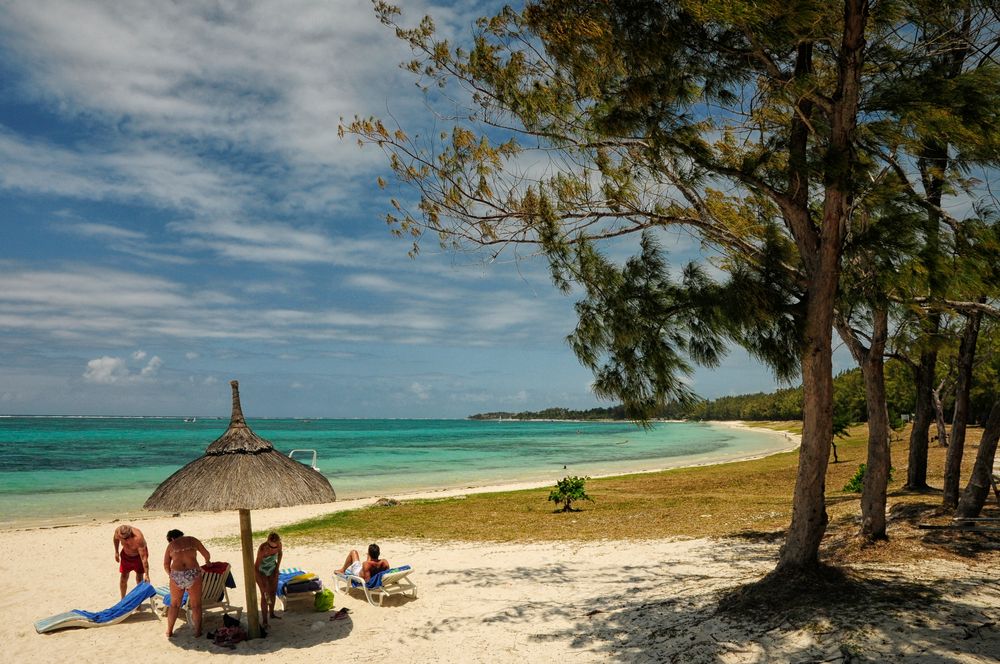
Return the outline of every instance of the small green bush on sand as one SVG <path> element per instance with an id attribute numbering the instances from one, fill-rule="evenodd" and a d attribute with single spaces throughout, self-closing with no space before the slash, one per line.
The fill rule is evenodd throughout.
<path id="1" fill-rule="evenodd" d="M 842 491 L 846 492 L 859 493 L 863 492 L 863 483 L 866 471 L 866 464 L 860 464 L 856 473 L 844 486 Z M 894 468 L 890 468 L 889 473 L 888 480 L 891 481 Z"/>
<path id="2" fill-rule="evenodd" d="M 563 505 L 561 512 L 574 511 L 571 504 L 575 501 L 581 500 L 594 501 L 585 493 L 585 482 L 591 478 L 587 477 L 581 478 L 573 475 L 573 477 L 567 477 L 557 482 L 556 488 L 551 491 L 548 500 Z"/>

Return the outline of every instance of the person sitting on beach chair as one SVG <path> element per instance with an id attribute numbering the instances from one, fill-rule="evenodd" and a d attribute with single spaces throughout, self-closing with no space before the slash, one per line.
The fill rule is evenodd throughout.
<path id="1" fill-rule="evenodd" d="M 347 558 L 343 567 L 335 571 L 334 577 L 335 591 L 347 594 L 355 588 L 363 591 L 368 602 L 374 606 L 376 598 L 380 607 L 385 598 L 397 595 L 408 595 L 415 600 L 417 588 L 408 577 L 414 571 L 410 564 L 392 568 L 387 560 L 381 559 L 379 545 L 371 544 L 368 549 L 368 559 L 362 562 L 357 551 L 351 551 Z M 337 619 L 345 617 L 343 614 L 332 618 Z"/>
<path id="2" fill-rule="evenodd" d="M 357 550 L 352 550 L 348 556 L 343 567 L 336 570 L 337 574 L 347 574 L 360 577 L 367 581 L 375 574 L 379 572 L 390 568 L 388 561 L 384 559 L 380 559 L 380 549 L 377 544 L 371 543 L 368 548 L 368 559 L 362 562 Z"/>

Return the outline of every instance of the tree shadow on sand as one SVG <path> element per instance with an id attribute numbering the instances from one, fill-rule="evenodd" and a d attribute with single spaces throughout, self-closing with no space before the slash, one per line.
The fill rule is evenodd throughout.
<path id="1" fill-rule="evenodd" d="M 996 606 L 1000 590 L 994 582 L 989 601 L 978 604 L 964 601 L 969 594 L 980 592 L 992 579 L 914 581 L 890 572 L 866 573 L 865 577 L 847 574 L 812 588 L 774 594 L 770 601 L 735 602 L 722 611 L 719 606 L 735 593 L 711 592 L 685 599 L 673 597 L 588 616 L 561 635 L 574 647 L 601 651 L 612 661 L 629 662 L 799 662 L 900 662 L 921 659 L 938 662 L 961 661 L 964 656 L 988 657 L 1000 651 Z"/>
<path id="2" fill-rule="evenodd" d="M 727 597 L 740 596 L 741 584 L 761 576 L 761 564 L 774 561 L 775 547 L 731 539 L 720 540 L 698 553 L 706 563 L 701 567 L 668 559 L 614 570 L 593 580 L 593 591 L 578 597 L 566 592 L 557 600 L 517 601 L 491 612 L 454 617 L 412 629 L 409 636 L 417 638 L 443 633 L 464 634 L 482 624 L 499 625 L 529 641 L 559 644 L 569 656 L 575 652 L 600 661 L 712 663 L 733 662 L 952 662 L 988 659 L 1000 650 L 999 622 L 1000 586 L 988 569 L 949 576 L 946 571 L 925 574 L 911 567 L 861 566 L 856 570 L 835 570 L 813 587 L 797 587 L 766 600 L 728 601 L 726 611 L 719 606 Z M 535 567 L 496 571 L 484 567 L 457 575 L 445 585 L 466 583 L 493 588 L 514 584 L 564 584 L 569 579 L 581 580 L 571 564 L 558 564 L 550 577 Z"/>

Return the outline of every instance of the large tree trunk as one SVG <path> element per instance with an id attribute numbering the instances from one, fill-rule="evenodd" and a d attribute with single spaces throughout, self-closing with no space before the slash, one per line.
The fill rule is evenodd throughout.
<path id="1" fill-rule="evenodd" d="M 825 480 L 831 446 L 833 425 L 832 336 L 834 298 L 838 277 L 837 265 L 831 265 L 827 273 L 820 272 L 811 280 L 807 310 L 806 337 L 802 359 L 803 379 L 803 430 L 793 502 L 792 518 L 785 543 L 782 547 L 776 573 L 794 573 L 815 569 L 819 565 L 818 551 L 828 520 L 825 508 Z"/>
<path id="2" fill-rule="evenodd" d="M 864 37 L 869 8 L 867 0 L 845 0 L 844 31 L 839 53 L 838 86 L 830 114 L 830 137 L 826 157 L 825 193 L 819 234 L 813 227 L 803 227 L 800 219 L 788 219 L 807 270 L 806 315 L 802 356 L 803 396 L 803 431 L 790 525 L 774 574 L 784 576 L 815 571 L 819 565 L 819 548 L 828 520 L 825 508 L 825 479 L 829 458 L 833 427 L 832 330 L 843 243 L 853 197 L 854 132 L 856 128 L 865 42 Z"/>
<path id="3" fill-rule="evenodd" d="M 862 368 L 865 385 L 869 431 L 868 452 L 861 504 L 862 516 L 861 537 L 868 542 L 886 539 L 886 495 L 891 462 L 889 442 L 889 423 L 886 396 L 883 353 L 888 334 L 888 314 L 886 308 L 874 311 L 874 319 L 872 343 Z"/>
<path id="4" fill-rule="evenodd" d="M 927 478 L 929 432 L 933 416 L 932 396 L 937 360 L 937 350 L 927 350 L 921 353 L 920 362 L 914 369 L 914 375 L 916 387 L 916 395 L 914 416 L 910 439 L 909 454 L 906 489 L 920 491 L 928 489 Z"/>
<path id="5" fill-rule="evenodd" d="M 962 459 L 964 454 L 965 433 L 969 409 L 969 396 L 971 388 L 974 362 L 982 314 L 978 311 L 969 315 L 960 345 L 958 363 L 958 378 L 951 440 L 946 459 L 944 481 L 943 506 L 948 509 L 956 508 L 959 500 L 959 491 Z"/>
<path id="6" fill-rule="evenodd" d="M 884 367 L 884 350 L 888 335 L 888 313 L 884 303 L 873 306 L 873 318 L 871 346 L 866 348 L 845 319 L 838 317 L 837 326 L 841 336 L 861 368 L 864 381 L 869 433 L 867 461 L 861 501 L 862 521 L 859 536 L 866 542 L 887 539 L 886 528 L 886 498 L 889 472 L 891 467 L 889 440 L 890 431 L 886 397 Z"/>
<path id="7" fill-rule="evenodd" d="M 996 399 L 993 405 L 985 425 L 983 434 L 970 480 L 963 493 L 957 507 L 956 516 L 964 518 L 971 518 L 979 515 L 988 496 L 991 484 L 990 480 L 991 476 L 1000 433 L 1000 399 Z"/>

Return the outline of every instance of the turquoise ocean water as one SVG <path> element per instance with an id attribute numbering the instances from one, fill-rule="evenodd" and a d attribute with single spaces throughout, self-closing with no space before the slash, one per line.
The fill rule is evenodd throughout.
<path id="1" fill-rule="evenodd" d="M 515 482 L 554 481 L 568 474 L 593 476 L 715 462 L 773 452 L 791 444 L 779 433 L 740 430 L 707 423 L 659 423 L 646 432 L 629 423 L 442 420 L 272 420 L 248 420 L 250 427 L 284 453 L 297 448 L 316 449 L 319 469 L 328 477 L 340 499 L 400 494 L 419 490 L 477 486 Z M 176 418 L 0 417 L 0 526 L 82 522 L 101 517 L 135 515 L 158 484 L 182 466 L 203 454 L 206 447 L 227 429 L 228 418 L 189 422 Z"/>

